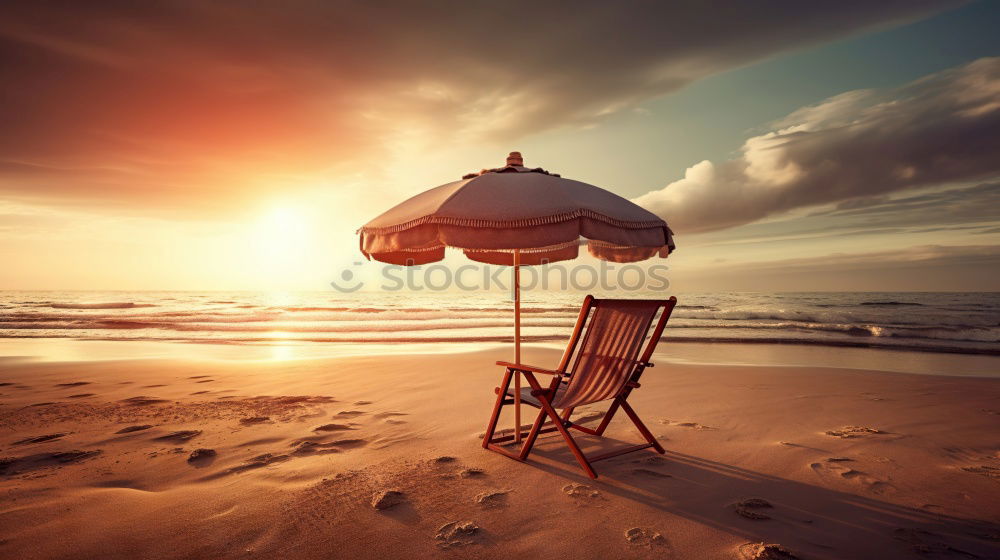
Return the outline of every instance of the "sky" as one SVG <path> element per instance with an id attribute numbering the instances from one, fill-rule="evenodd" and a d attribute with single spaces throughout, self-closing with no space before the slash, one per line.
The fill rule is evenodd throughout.
<path id="1" fill-rule="evenodd" d="M 675 291 L 1000 290 L 1000 62 L 1000 2 L 897 1 L 674 3 L 607 3 L 506 2 L 501 5 L 397 2 L 4 2 L 0 16 L 0 289 L 113 290 L 319 290 L 361 259 L 354 230 L 393 204 L 474 170 L 501 165 L 508 151 L 521 150 L 527 163 L 612 190 L 660 214 L 675 231 L 678 250 L 666 260 Z"/>

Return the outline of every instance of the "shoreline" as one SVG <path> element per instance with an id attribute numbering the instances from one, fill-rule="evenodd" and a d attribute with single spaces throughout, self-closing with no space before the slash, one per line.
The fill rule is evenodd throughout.
<path id="1" fill-rule="evenodd" d="M 13 359 L 43 362 L 83 362 L 139 359 L 229 361 L 241 362 L 314 360 L 378 355 L 448 355 L 478 352 L 487 349 L 503 352 L 511 347 L 509 343 L 438 342 L 397 344 L 365 343 L 301 343 L 290 341 L 284 344 L 220 344 L 202 341 L 187 343 L 138 340 L 109 341 L 54 338 L 5 339 L 0 339 L 0 364 Z M 1000 377 L 1000 356 L 990 354 L 946 353 L 893 348 L 811 344 L 772 344 L 753 341 L 695 342 L 665 335 L 655 354 L 658 360 L 673 363 L 711 365 L 809 366 L 919 374 L 978 377 Z M 545 344 L 525 344 L 526 348 L 563 350 L 565 339 Z"/>
<path id="2" fill-rule="evenodd" d="M 69 335 L 63 336 L 24 336 L 0 336 L 0 341 L 41 340 L 91 342 L 121 342 L 252 346 L 256 345 L 325 344 L 341 345 L 350 344 L 421 344 L 432 345 L 441 344 L 496 345 L 513 344 L 513 336 L 467 337 L 452 337 L 344 338 L 327 338 L 305 337 L 292 338 L 272 337 L 245 337 L 236 339 L 182 338 L 146 338 L 114 337 L 86 338 Z M 897 344 L 862 340 L 867 336 L 857 336 L 858 340 L 827 340 L 788 338 L 746 337 L 704 337 L 664 336 L 675 342 L 706 344 L 758 344 L 831 347 L 838 348 L 855 348 L 966 355 L 1000 356 L 1000 348 L 983 348 L 956 346 L 932 346 L 916 344 Z M 564 335 L 521 335 L 522 342 L 532 344 L 557 343 L 566 339 Z"/>

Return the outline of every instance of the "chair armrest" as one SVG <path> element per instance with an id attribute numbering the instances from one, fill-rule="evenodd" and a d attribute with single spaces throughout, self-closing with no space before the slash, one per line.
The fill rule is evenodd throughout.
<path id="1" fill-rule="evenodd" d="M 535 373 L 554 375 L 560 375 L 561 372 L 539 367 L 502 361 L 497 361 L 495 365 L 503 366 L 510 369 Z"/>

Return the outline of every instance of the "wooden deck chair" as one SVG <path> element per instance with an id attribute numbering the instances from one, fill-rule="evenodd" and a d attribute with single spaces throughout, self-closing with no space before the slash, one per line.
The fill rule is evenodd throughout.
<path id="1" fill-rule="evenodd" d="M 598 478 L 590 463 L 651 447 L 662 455 L 664 450 L 628 403 L 627 398 L 634 389 L 639 388 L 639 379 L 646 368 L 654 366 L 649 361 L 676 302 L 675 296 L 665 300 L 632 300 L 598 299 L 588 295 L 585 299 L 569 343 L 557 368 L 549 369 L 500 361 L 496 364 L 506 368 L 500 387 L 496 387 L 497 398 L 483 441 L 483 447 L 520 461 L 526 460 L 539 434 L 559 431 L 583 469 L 592 478 Z M 619 408 L 625 411 L 647 442 L 590 457 L 585 456 L 568 430 L 575 429 L 587 434 L 601 437 Z M 523 374 L 530 386 L 521 390 L 521 401 L 540 410 L 517 453 L 497 444 L 514 439 L 514 435 L 494 437 L 502 407 L 515 402 L 511 381 L 513 376 Z M 612 402 L 595 430 L 570 421 L 574 408 L 607 400 Z M 535 374 L 551 375 L 552 379 L 547 387 L 542 387 Z M 642 345 L 658 312 L 662 307 L 662 312 L 643 350 Z M 571 370 L 566 369 L 575 355 L 575 361 Z M 553 426 L 543 427 L 546 421 L 551 421 Z"/>

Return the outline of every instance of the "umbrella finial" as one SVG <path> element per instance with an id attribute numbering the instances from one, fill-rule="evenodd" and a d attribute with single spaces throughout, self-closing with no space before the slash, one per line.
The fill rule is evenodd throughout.
<path id="1" fill-rule="evenodd" d="M 520 152 L 516 151 L 512 151 L 508 156 L 506 162 L 507 166 L 524 166 L 523 159 Z"/>

